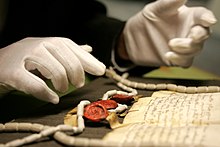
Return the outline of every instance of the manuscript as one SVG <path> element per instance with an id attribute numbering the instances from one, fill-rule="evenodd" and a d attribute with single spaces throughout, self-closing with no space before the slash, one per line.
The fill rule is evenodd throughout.
<path id="1" fill-rule="evenodd" d="M 141 98 L 132 106 L 123 121 L 123 125 L 122 125 L 106 135 L 103 139 L 107 141 L 116 141 L 123 146 L 123 143 L 135 142 L 141 146 L 147 145 L 162 146 L 216 146 L 220 147 L 220 137 L 219 139 L 220 131 L 220 93 L 209 93 L 191 94 L 181 93 L 166 91 L 160 91 L 153 93 L 152 97 L 147 97 Z"/>

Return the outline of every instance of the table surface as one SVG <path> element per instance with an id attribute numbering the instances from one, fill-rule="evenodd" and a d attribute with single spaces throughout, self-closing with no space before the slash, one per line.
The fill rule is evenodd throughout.
<path id="1" fill-rule="evenodd" d="M 110 79 L 104 77 L 100 77 L 81 88 L 78 89 L 67 95 L 62 97 L 59 104 L 55 105 L 48 103 L 43 102 L 36 99 L 30 96 L 22 94 L 11 94 L 4 98 L 0 99 L 0 119 L 1 123 L 9 122 L 10 121 L 21 122 L 40 123 L 46 125 L 57 126 L 55 125 L 63 124 L 63 119 L 67 112 L 76 107 L 78 103 L 82 100 L 86 100 L 95 101 L 102 97 L 106 91 L 115 89 L 120 90 L 116 85 L 114 81 Z M 171 83 L 179 85 L 192 86 L 203 86 L 207 85 L 220 86 L 220 81 L 216 80 L 187 80 L 151 78 L 130 77 L 129 79 L 139 82 L 152 83 L 156 84 L 161 83 Z M 83 133 L 78 135 L 77 137 L 97 138 L 101 138 L 107 133 L 111 131 L 108 124 L 104 122 L 98 123 L 90 123 L 88 122 L 85 129 Z M 12 140 L 24 137 L 31 134 L 29 133 L 0 133 L 0 143 L 5 143 Z M 25 145 L 28 146 L 63 146 L 61 144 L 49 137 L 43 139 L 36 143 Z M 150 96 L 155 91 L 138 90 L 138 93 L 145 96 Z"/>

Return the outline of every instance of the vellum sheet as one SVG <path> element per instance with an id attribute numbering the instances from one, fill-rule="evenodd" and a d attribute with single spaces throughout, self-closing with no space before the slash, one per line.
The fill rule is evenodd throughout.
<path id="1" fill-rule="evenodd" d="M 123 143 L 127 143 L 131 142 L 141 146 L 149 145 L 164 146 L 168 146 L 172 145 L 179 146 L 220 146 L 220 93 L 209 93 L 191 94 L 181 93 L 166 91 L 160 91 L 153 93 L 152 97 L 147 97 L 141 98 L 135 103 L 133 105 L 124 119 L 123 124 L 121 127 L 115 129 L 104 137 L 104 140 L 111 141 L 116 141 L 123 146 Z"/>

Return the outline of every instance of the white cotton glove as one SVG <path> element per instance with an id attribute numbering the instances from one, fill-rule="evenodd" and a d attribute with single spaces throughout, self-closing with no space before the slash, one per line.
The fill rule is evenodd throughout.
<path id="1" fill-rule="evenodd" d="M 87 46 L 80 46 L 75 43 L 69 39 L 65 38 L 53 37 L 47 38 L 26 38 L 8 46 L 4 48 L 0 49 L 0 93 L 2 94 L 9 91 L 14 90 L 18 90 L 34 96 L 39 99 L 57 104 L 59 102 L 59 98 L 57 94 L 49 88 L 43 80 L 31 72 L 29 71 L 37 70 L 46 78 L 51 80 L 54 87 L 57 91 L 61 92 L 65 92 L 68 88 L 69 82 L 76 87 L 80 87 L 84 85 L 85 77 L 84 71 L 94 75 L 103 75 L 105 72 L 105 65 L 100 62 L 89 53 L 84 50 L 90 50 L 91 52 L 91 47 Z"/>
<path id="2" fill-rule="evenodd" d="M 130 60 L 134 62 L 135 64 L 145 66 L 163 66 L 161 65 L 187 67 L 191 66 L 194 57 L 202 50 L 204 42 L 209 36 L 209 27 L 217 22 L 215 17 L 212 12 L 202 7 L 192 7 L 190 8 L 184 5 L 187 0 L 160 0 L 146 5 L 143 10 L 128 20 L 123 31 L 125 46 Z"/>

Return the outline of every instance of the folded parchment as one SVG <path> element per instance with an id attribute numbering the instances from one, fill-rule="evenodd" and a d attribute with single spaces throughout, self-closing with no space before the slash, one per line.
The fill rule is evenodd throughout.
<path id="1" fill-rule="evenodd" d="M 177 146 L 220 146 L 220 141 L 219 137 L 220 133 L 220 93 L 211 93 L 189 94 L 166 91 L 155 92 L 151 97 L 140 98 L 131 108 L 125 118 L 122 127 L 115 129 L 104 137 L 104 140 L 112 141 L 116 141 L 120 144 L 131 142 L 141 146 L 147 145 L 166 146 L 174 145 Z"/>

